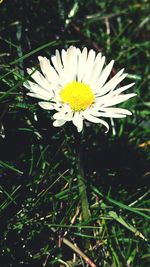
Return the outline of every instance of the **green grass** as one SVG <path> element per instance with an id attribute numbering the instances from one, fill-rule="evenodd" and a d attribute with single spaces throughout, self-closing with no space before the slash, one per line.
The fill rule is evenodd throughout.
<path id="1" fill-rule="evenodd" d="M 0 102 L 1 106 L 0 125 L 0 149 L 1 153 L 0 166 L 0 210 L 1 222 L 0 267 L 43 266 L 88 266 L 84 260 L 77 254 L 73 262 L 74 251 L 63 242 L 63 237 L 79 247 L 97 266 L 127 267 L 145 267 L 150 265 L 149 229 L 150 209 L 148 181 L 150 176 L 149 165 L 150 161 L 149 146 L 150 122 L 149 118 L 150 96 L 150 66 L 149 33 L 150 27 L 149 6 L 147 0 L 133 0 L 128 3 L 124 0 L 115 2 L 110 0 L 78 1 L 26 1 L 10 1 L 4 0 L 0 5 L 1 24 L 0 29 Z M 82 142 L 83 160 L 88 198 L 91 212 L 91 219 L 87 222 L 81 222 L 81 214 L 80 201 L 78 192 L 74 133 L 74 128 L 69 124 L 59 129 L 52 126 L 51 112 L 44 111 L 37 105 L 37 101 L 26 96 L 26 91 L 22 83 L 30 77 L 26 71 L 26 67 L 38 67 L 37 56 L 42 55 L 49 57 L 54 53 L 55 49 L 67 48 L 71 43 L 81 48 L 85 46 L 102 52 L 106 57 L 108 62 L 115 58 L 114 73 L 124 66 L 129 75 L 126 82 L 135 82 L 135 86 L 130 90 L 137 93 L 137 97 L 122 105 L 133 111 L 133 116 L 125 119 L 115 120 L 115 136 L 111 129 L 106 136 L 103 127 L 96 125 L 84 129 Z M 91 250 L 85 251 L 84 242 L 87 238 L 91 243 Z"/>

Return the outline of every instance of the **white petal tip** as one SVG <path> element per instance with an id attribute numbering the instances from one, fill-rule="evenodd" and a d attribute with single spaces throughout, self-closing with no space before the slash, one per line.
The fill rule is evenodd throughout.
<path id="1" fill-rule="evenodd" d="M 26 95 L 30 96 L 31 97 L 35 97 L 35 94 L 33 93 L 27 93 Z"/>
<path id="2" fill-rule="evenodd" d="M 23 82 L 23 86 L 27 88 L 28 88 L 29 84 L 28 85 L 28 81 L 24 81 L 26 82 Z"/>
<path id="3" fill-rule="evenodd" d="M 65 124 L 67 122 L 63 120 L 55 120 L 53 123 L 54 128 L 55 127 L 59 127 Z"/>
<path id="4" fill-rule="evenodd" d="M 38 56 L 38 60 L 40 61 L 44 58 L 42 56 Z"/>
<path id="5" fill-rule="evenodd" d="M 51 110 L 52 108 L 51 109 L 52 104 L 48 102 L 40 102 L 38 103 L 40 107 L 47 110 Z"/>
<path id="6" fill-rule="evenodd" d="M 137 94 L 136 93 L 132 93 L 131 96 L 132 97 L 137 96 Z"/>
<path id="7" fill-rule="evenodd" d="M 28 68 L 27 67 L 27 72 L 29 75 L 32 71 L 32 69 Z"/>

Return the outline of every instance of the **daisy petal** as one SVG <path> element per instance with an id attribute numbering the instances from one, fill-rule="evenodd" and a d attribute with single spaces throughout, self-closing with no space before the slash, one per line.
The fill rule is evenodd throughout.
<path id="1" fill-rule="evenodd" d="M 105 57 L 99 52 L 96 56 L 96 52 L 92 49 L 88 51 L 86 47 L 82 50 L 71 45 L 67 50 L 56 51 L 54 56 L 52 56 L 50 61 L 45 57 L 39 57 L 39 60 L 42 73 L 34 69 L 28 69 L 28 73 L 34 81 L 27 81 L 23 84 L 29 91 L 28 95 L 42 100 L 38 103 L 43 109 L 50 110 L 55 110 L 56 112 L 53 116 L 54 120 L 53 125 L 57 127 L 61 126 L 70 120 L 77 128 L 78 132 L 82 131 L 83 127 L 83 121 L 84 119 L 94 123 L 99 123 L 105 126 L 108 132 L 109 126 L 107 122 L 100 118 L 122 118 L 132 114 L 128 109 L 114 107 L 117 105 L 137 95 L 133 93 L 126 94 L 122 93 L 135 84 L 134 83 L 118 87 L 120 83 L 124 80 L 127 75 L 123 68 L 111 78 L 109 78 L 115 60 L 110 61 L 110 63 L 104 67 L 105 61 Z"/>
<path id="2" fill-rule="evenodd" d="M 112 60 L 105 68 L 102 73 L 98 81 L 96 82 L 102 87 L 108 78 L 109 74 L 110 75 L 114 62 L 114 60 Z"/>
<path id="3" fill-rule="evenodd" d="M 38 56 L 40 57 L 38 57 L 40 64 L 40 65 L 42 72 L 48 81 L 51 82 L 56 83 L 56 82 L 58 79 L 58 75 L 54 68 L 51 65 L 49 60 L 45 57 Z"/>
<path id="4" fill-rule="evenodd" d="M 91 122 L 96 123 L 100 123 L 100 119 L 99 118 L 92 115 L 88 113 L 86 114 L 85 112 L 84 117 L 84 118 Z"/>
<path id="5" fill-rule="evenodd" d="M 97 95 L 100 96 L 105 95 L 107 93 L 111 90 L 111 91 L 115 89 L 115 88 L 127 75 L 128 74 L 124 74 L 118 78 L 118 77 L 117 73 L 114 77 L 101 88 L 100 91 Z"/>
<path id="6" fill-rule="evenodd" d="M 89 52 L 86 64 L 86 70 L 83 77 L 82 81 L 87 84 L 89 84 L 90 79 L 91 75 L 91 71 L 94 65 L 95 53 L 95 51 L 91 49 Z"/>
<path id="7" fill-rule="evenodd" d="M 27 81 L 23 84 L 29 91 L 30 89 L 30 92 L 35 94 L 40 95 L 46 99 L 48 100 L 53 97 L 52 91 L 49 90 L 49 91 L 43 88 L 37 84 L 29 81 Z"/>
<path id="8" fill-rule="evenodd" d="M 108 123 L 101 119 L 93 116 L 89 114 L 84 116 L 84 117 L 86 117 L 84 118 L 91 122 L 95 123 L 99 123 L 104 125 L 106 127 L 107 131 L 106 132 L 110 131 L 109 130 L 109 126 Z"/>
<path id="9" fill-rule="evenodd" d="M 79 132 L 82 130 L 83 126 L 83 120 L 82 115 L 78 112 L 76 112 L 73 117 L 73 123 L 77 128 Z"/>
<path id="10" fill-rule="evenodd" d="M 124 114 L 119 114 L 119 111 L 118 113 L 116 112 L 117 113 L 110 111 L 103 112 L 99 111 L 93 111 L 89 114 L 96 117 L 102 117 L 117 118 L 123 118 L 127 116 Z"/>
<path id="11" fill-rule="evenodd" d="M 59 75 L 62 69 L 62 64 L 59 51 L 57 49 L 56 51 L 56 55 L 52 57 L 51 58 L 51 59 L 56 70 Z"/>
<path id="12" fill-rule="evenodd" d="M 31 75 L 32 78 L 39 86 L 48 91 L 51 91 L 52 87 L 51 85 L 44 77 L 40 72 L 36 70 L 36 71 L 33 69 L 27 69 L 28 74 Z"/>
<path id="13" fill-rule="evenodd" d="M 64 120 L 55 120 L 53 123 L 54 128 L 55 127 L 59 127 L 65 124 L 67 122 Z"/>
<path id="14" fill-rule="evenodd" d="M 119 88 L 114 91 L 115 94 L 119 94 L 123 92 L 133 86 L 135 83 L 131 83 L 129 84 Z M 136 95 L 136 94 L 135 93 L 135 95 Z"/>
<path id="15" fill-rule="evenodd" d="M 67 113 L 66 113 L 64 117 L 66 121 L 71 121 L 73 118 L 73 112 L 69 112 Z"/>
<path id="16" fill-rule="evenodd" d="M 100 120 L 100 124 L 104 125 L 106 128 L 105 134 L 106 133 L 109 131 L 109 124 L 103 120 L 102 119 L 98 119 Z"/>
<path id="17" fill-rule="evenodd" d="M 48 110 L 53 110 L 54 109 L 54 105 L 52 103 L 48 102 L 46 102 L 43 101 L 38 103 L 39 104 L 41 108 Z"/>
<path id="18" fill-rule="evenodd" d="M 56 120 L 62 120 L 63 119 L 63 115 L 62 111 L 60 111 L 56 113 L 53 115 L 53 118 Z"/>
<path id="19" fill-rule="evenodd" d="M 104 107 L 114 106 L 115 105 L 123 102 L 137 95 L 133 93 L 130 94 L 128 94 L 116 96 L 112 98 L 108 99 L 108 100 L 104 105 Z"/>
<path id="20" fill-rule="evenodd" d="M 78 62 L 78 66 L 77 79 L 80 83 L 81 82 L 83 78 L 85 70 L 85 67 L 87 59 L 87 48 L 85 47 L 82 52 L 83 53 L 79 54 Z"/>
<path id="21" fill-rule="evenodd" d="M 38 99 L 47 100 L 48 100 L 47 97 L 46 97 L 43 95 L 42 95 L 35 93 L 27 93 L 28 96 L 33 97 Z"/>
<path id="22" fill-rule="evenodd" d="M 132 114 L 129 110 L 121 108 L 104 108 L 100 110 L 103 110 L 101 111 L 107 112 L 111 112 L 119 114 L 129 115 L 133 115 Z"/>
<path id="23" fill-rule="evenodd" d="M 90 80 L 89 78 L 89 83 L 93 89 L 96 87 L 96 83 L 100 75 L 105 61 L 105 57 L 103 57 L 99 59 L 99 63 L 97 58 L 97 60 L 95 60 L 95 63 L 92 70 L 91 71 Z"/>

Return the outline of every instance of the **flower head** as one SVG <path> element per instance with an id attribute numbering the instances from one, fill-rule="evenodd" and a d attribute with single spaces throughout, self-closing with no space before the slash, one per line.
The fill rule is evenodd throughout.
<path id="1" fill-rule="evenodd" d="M 101 123 L 109 130 L 109 125 L 102 117 L 117 118 L 122 118 L 127 116 L 125 115 L 131 115 L 130 111 L 126 109 L 114 107 L 116 105 L 127 100 L 136 95 L 135 93 L 123 94 L 127 89 L 134 85 L 134 83 L 122 86 L 119 85 L 128 74 L 123 74 L 124 69 L 121 70 L 109 80 L 109 76 L 113 67 L 114 61 L 112 60 L 109 64 L 104 67 L 105 61 L 105 57 L 98 53 L 96 56 L 96 52 L 92 49 L 88 52 L 86 47 L 82 50 L 71 45 L 66 51 L 62 49 L 61 54 L 57 49 L 54 57 L 53 55 L 51 58 L 51 62 L 45 57 L 39 57 L 40 66 L 42 73 L 34 69 L 28 69 L 28 72 L 34 81 L 27 81 L 23 84 L 30 91 L 28 95 L 43 100 L 38 103 L 41 107 L 47 110 L 56 110 L 56 112 L 53 116 L 54 120 L 53 125 L 57 127 L 61 126 L 68 121 L 72 121 L 77 128 L 79 132 L 83 130 L 83 121 L 86 120 L 95 123 Z"/>

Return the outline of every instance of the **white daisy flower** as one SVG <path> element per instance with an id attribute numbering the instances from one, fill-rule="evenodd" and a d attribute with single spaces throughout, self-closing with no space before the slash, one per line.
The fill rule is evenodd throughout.
<path id="1" fill-rule="evenodd" d="M 64 48 L 60 53 L 57 49 L 55 55 L 51 57 L 51 62 L 45 57 L 39 56 L 40 67 L 42 72 L 42 74 L 38 71 L 34 69 L 28 69 L 28 72 L 34 81 L 27 81 L 23 84 L 30 91 L 27 95 L 43 100 L 38 103 L 43 109 L 50 110 L 56 110 L 56 112 L 53 116 L 54 120 L 53 125 L 57 127 L 64 125 L 67 121 L 72 121 L 77 128 L 78 132 L 81 132 L 83 128 L 83 121 L 86 120 L 95 123 L 103 124 L 109 131 L 109 125 L 103 118 L 107 117 L 112 118 L 122 118 L 132 114 L 129 110 L 121 108 L 113 107 L 116 105 L 123 102 L 136 95 L 135 93 L 124 94 L 125 91 L 135 84 L 131 83 L 127 85 L 116 88 L 128 74 L 123 74 L 124 69 L 120 70 L 113 78 L 109 79 L 109 76 L 113 67 L 114 60 L 104 67 L 105 61 L 105 57 L 98 53 L 96 56 L 96 52 L 92 49 L 88 51 L 86 47 L 82 50 L 71 45 L 65 52 Z"/>

